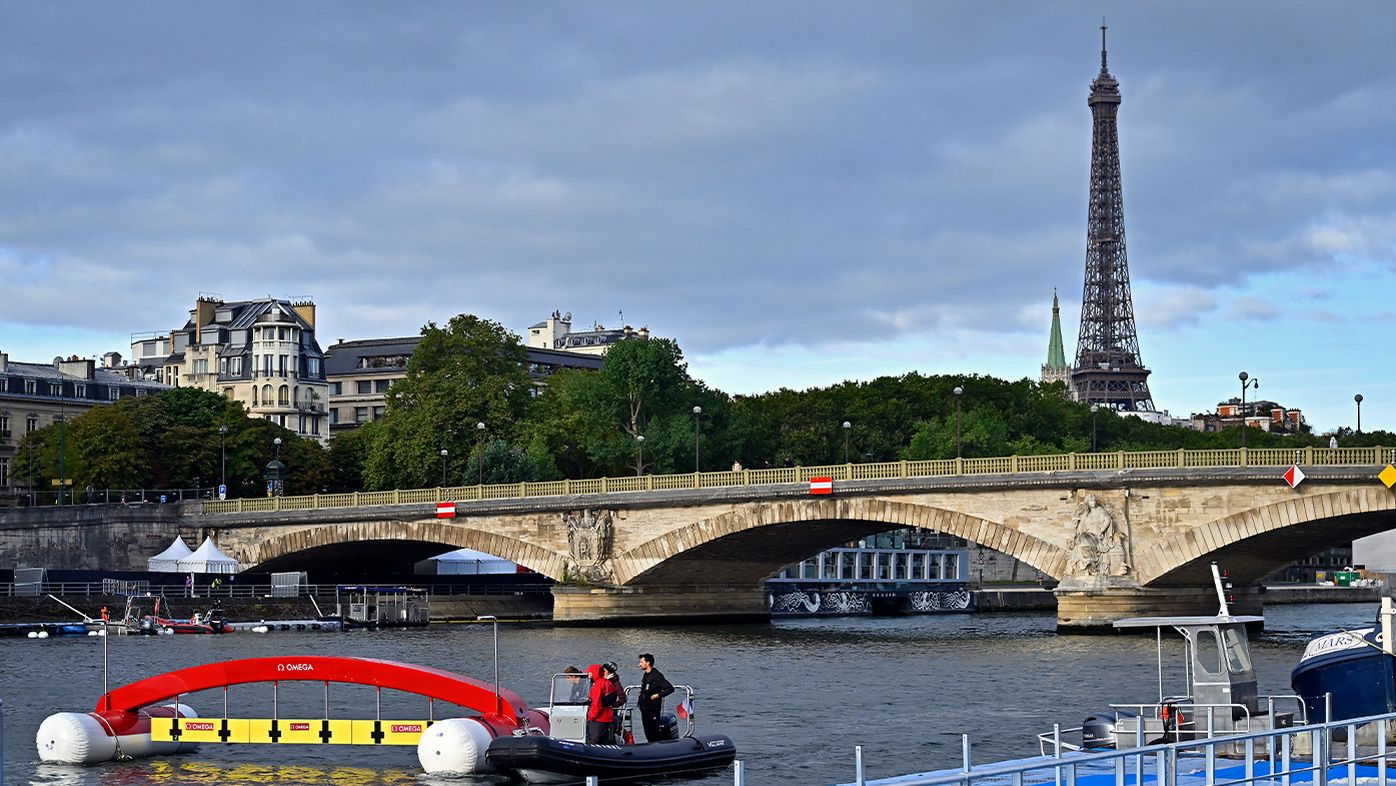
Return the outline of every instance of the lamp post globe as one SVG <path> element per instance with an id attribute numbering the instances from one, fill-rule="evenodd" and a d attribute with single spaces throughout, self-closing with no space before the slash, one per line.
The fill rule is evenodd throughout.
<path id="1" fill-rule="evenodd" d="M 637 449 L 637 455 L 636 472 L 637 476 L 644 475 L 643 451 L 645 440 L 644 435 L 637 435 L 635 438 Z"/>
<path id="2" fill-rule="evenodd" d="M 842 426 L 844 437 L 844 463 L 849 464 L 849 439 L 852 426 L 850 421 L 846 420 L 842 422 Z"/>
<path id="3" fill-rule="evenodd" d="M 1361 405 L 1364 399 L 1361 393 L 1354 395 L 1354 401 L 1356 405 L 1356 412 L 1357 416 L 1356 425 L 1356 433 L 1361 433 Z"/>
<path id="4" fill-rule="evenodd" d="M 1090 405 L 1090 411 L 1092 415 L 1092 452 L 1098 452 L 1097 421 L 1097 415 L 1099 408 L 1098 404 L 1094 403 Z"/>
<path id="5" fill-rule="evenodd" d="M 1258 390 L 1259 382 L 1258 378 L 1251 379 L 1246 371 L 1241 371 L 1238 375 L 1241 385 L 1241 393 L 1239 414 L 1240 418 L 1241 434 L 1241 447 L 1246 449 L 1247 433 L 1246 408 L 1246 393 L 1248 388 L 1254 389 Z"/>
<path id="6" fill-rule="evenodd" d="M 226 487 L 226 438 L 229 430 L 227 425 L 220 425 L 219 429 L 220 437 L 220 487 Z"/>
<path id="7" fill-rule="evenodd" d="M 447 466 L 446 466 L 448 454 L 448 449 L 443 448 L 438 452 L 441 458 L 442 472 L 442 478 L 441 483 L 442 487 L 445 487 L 447 483 Z"/>

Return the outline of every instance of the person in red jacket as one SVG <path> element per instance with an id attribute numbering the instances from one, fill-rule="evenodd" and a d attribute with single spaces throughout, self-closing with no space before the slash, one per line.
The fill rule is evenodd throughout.
<path id="1" fill-rule="evenodd" d="M 615 672 L 599 664 L 593 664 L 587 667 L 587 672 L 592 681 L 589 697 L 589 705 L 587 713 L 586 740 L 587 744 L 615 744 L 615 735 L 614 728 L 615 714 L 614 707 L 624 703 L 624 693 L 616 690 L 614 681 Z"/>

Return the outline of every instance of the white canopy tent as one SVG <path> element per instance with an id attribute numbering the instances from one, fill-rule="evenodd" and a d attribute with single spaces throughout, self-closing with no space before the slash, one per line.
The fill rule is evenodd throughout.
<path id="1" fill-rule="evenodd" d="M 220 551 L 210 535 L 198 549 L 188 556 L 178 561 L 178 572 L 197 573 L 231 574 L 239 572 L 239 562 Z"/>
<path id="2" fill-rule="evenodd" d="M 434 575 L 473 575 L 496 574 L 512 574 L 517 572 L 518 568 L 517 564 L 474 549 L 458 549 L 432 558 L 428 561 L 435 564 Z"/>
<path id="3" fill-rule="evenodd" d="M 148 570 L 152 572 L 180 572 L 179 561 L 189 557 L 193 553 L 180 536 L 176 536 L 172 544 L 159 554 L 149 558 L 147 562 Z"/>

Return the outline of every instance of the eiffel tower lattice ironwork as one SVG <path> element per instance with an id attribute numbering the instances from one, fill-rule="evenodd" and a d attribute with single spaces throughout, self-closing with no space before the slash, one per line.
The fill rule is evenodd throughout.
<path id="1" fill-rule="evenodd" d="M 1102 24 L 1101 70 L 1091 86 L 1088 102 L 1093 118 L 1092 158 L 1085 274 L 1076 358 L 1070 380 L 1076 400 L 1124 411 L 1155 411 L 1147 381 L 1150 371 L 1142 365 L 1132 304 L 1125 236 L 1116 111 L 1121 101 L 1118 81 L 1108 72 L 1105 39 L 1106 26 Z"/>

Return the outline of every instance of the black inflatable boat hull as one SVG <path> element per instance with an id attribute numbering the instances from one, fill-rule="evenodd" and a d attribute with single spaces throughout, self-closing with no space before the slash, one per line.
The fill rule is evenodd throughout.
<path id="1" fill-rule="evenodd" d="M 516 737 L 499 737 L 492 741 L 486 753 L 487 762 L 500 771 L 515 773 L 529 782 L 538 783 L 581 781 L 590 776 L 611 780 L 698 772 L 725 767 L 735 759 L 736 751 L 732 740 L 724 735 L 700 735 L 673 740 L 624 746 L 584 744 L 537 735 Z"/>

